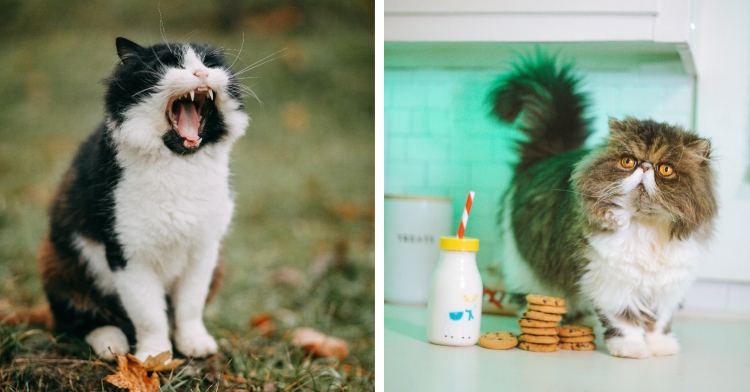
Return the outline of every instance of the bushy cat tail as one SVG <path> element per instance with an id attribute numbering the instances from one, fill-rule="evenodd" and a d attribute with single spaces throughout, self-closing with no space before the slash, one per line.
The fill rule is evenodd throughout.
<path id="1" fill-rule="evenodd" d="M 31 308 L 22 308 L 10 306 L 3 306 L 0 310 L 0 324 L 4 324 L 9 326 L 26 325 L 35 326 L 45 328 L 50 330 L 54 329 L 54 320 L 49 305 L 45 304 Z"/>
<path id="2" fill-rule="evenodd" d="M 521 59 L 509 73 L 500 78 L 490 96 L 493 114 L 502 122 L 514 125 L 528 136 L 528 140 L 519 143 L 518 147 L 520 158 L 516 171 L 521 172 L 539 162 L 558 154 L 583 147 L 585 140 L 591 133 L 590 119 L 584 116 L 589 102 L 587 96 L 576 89 L 580 79 L 573 74 L 571 64 L 560 65 L 556 56 L 537 51 L 536 56 L 528 56 Z"/>

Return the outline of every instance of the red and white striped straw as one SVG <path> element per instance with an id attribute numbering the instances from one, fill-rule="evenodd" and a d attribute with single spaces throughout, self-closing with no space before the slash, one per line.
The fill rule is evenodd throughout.
<path id="1" fill-rule="evenodd" d="M 463 238 L 464 234 L 468 221 L 469 216 L 473 202 L 475 192 L 469 191 L 462 217 L 460 225 L 458 231 L 458 238 Z"/>

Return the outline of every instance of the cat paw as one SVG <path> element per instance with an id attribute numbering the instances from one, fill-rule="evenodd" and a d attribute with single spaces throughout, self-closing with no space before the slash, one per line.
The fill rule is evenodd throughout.
<path id="1" fill-rule="evenodd" d="M 115 354 L 124 355 L 128 353 L 130 349 L 127 338 L 120 328 L 113 326 L 104 326 L 95 329 L 85 336 L 85 340 L 93 349 L 97 356 L 103 360 L 110 361 L 115 359 Z"/>
<path id="2" fill-rule="evenodd" d="M 652 350 L 646 342 L 640 339 L 626 338 L 622 337 L 610 338 L 605 342 L 609 352 L 612 356 L 630 358 L 642 359 L 651 357 L 653 354 Z"/>
<path id="3" fill-rule="evenodd" d="M 606 223 L 604 224 L 605 228 L 609 228 L 617 230 L 622 229 L 629 227 L 632 215 L 624 209 L 616 208 L 618 209 L 614 209 L 608 210 L 605 214 Z"/>
<path id="4" fill-rule="evenodd" d="M 142 362 L 145 362 L 149 356 L 154 357 L 164 352 L 170 352 L 170 356 L 165 362 L 165 363 L 172 359 L 172 348 L 170 343 L 165 344 L 139 344 L 134 356 Z"/>
<path id="5" fill-rule="evenodd" d="M 667 334 L 657 333 L 650 333 L 645 335 L 645 341 L 650 348 L 654 356 L 661 356 L 674 355 L 680 351 L 679 343 L 672 333 Z"/>
<path id="6" fill-rule="evenodd" d="M 205 357 L 218 352 L 218 346 L 215 340 L 211 335 L 204 331 L 199 332 L 179 333 L 175 333 L 175 344 L 177 349 L 184 355 L 192 357 Z"/>

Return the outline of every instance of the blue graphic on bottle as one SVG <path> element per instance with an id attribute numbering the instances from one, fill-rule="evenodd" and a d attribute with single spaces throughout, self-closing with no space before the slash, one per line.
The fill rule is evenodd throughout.
<path id="1" fill-rule="evenodd" d="M 466 304 L 464 310 L 450 311 L 448 312 L 444 329 L 444 337 L 449 338 L 472 339 L 471 334 L 472 330 L 470 321 L 475 319 L 473 311 L 477 310 L 478 303 L 476 301 L 479 295 L 475 295 L 470 298 L 466 295 L 463 295 L 463 299 Z"/>

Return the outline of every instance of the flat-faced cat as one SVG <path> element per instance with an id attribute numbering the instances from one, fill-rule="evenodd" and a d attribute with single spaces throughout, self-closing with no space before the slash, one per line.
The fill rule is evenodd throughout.
<path id="1" fill-rule="evenodd" d="M 528 138 L 519 144 L 520 161 L 517 165 L 511 187 L 502 199 L 500 217 L 505 253 L 502 263 L 507 287 L 511 292 L 526 293 L 533 292 L 564 297 L 569 303 L 569 321 L 577 321 L 583 315 L 595 313 L 605 329 L 605 343 L 613 356 L 640 358 L 678 353 L 679 345 L 670 328 L 671 320 L 692 281 L 694 267 L 711 234 L 717 210 L 709 142 L 677 126 L 628 118 L 623 121 L 610 120 L 610 135 L 599 147 L 583 149 L 584 142 L 590 134 L 589 120 L 584 117 L 588 99 L 577 90 L 577 80 L 569 66 L 558 66 L 556 59 L 540 54 L 536 59 L 524 60 L 499 82 L 492 94 L 493 112 L 501 121 L 515 124 Z"/>
<path id="2" fill-rule="evenodd" d="M 131 343 L 136 345 L 135 356 L 143 360 L 149 355 L 172 350 L 171 335 L 178 350 L 188 356 L 205 356 L 217 352 L 217 344 L 204 326 L 202 314 L 210 289 L 218 286 L 218 263 L 222 238 L 226 232 L 233 212 L 233 202 L 229 184 L 229 153 L 234 142 L 245 132 L 249 119 L 245 112 L 240 84 L 219 50 L 207 45 L 173 43 L 142 47 L 124 38 L 117 38 L 116 46 L 120 61 L 106 82 L 104 122 L 82 145 L 61 184 L 51 208 L 50 229 L 40 251 L 41 277 L 54 319 L 55 328 L 84 338 L 99 356 L 106 359 L 129 352 Z"/>

